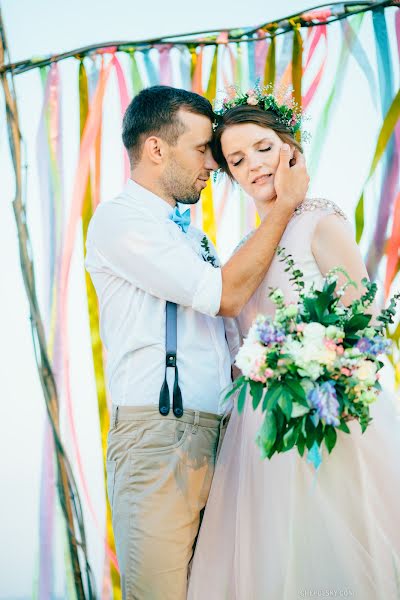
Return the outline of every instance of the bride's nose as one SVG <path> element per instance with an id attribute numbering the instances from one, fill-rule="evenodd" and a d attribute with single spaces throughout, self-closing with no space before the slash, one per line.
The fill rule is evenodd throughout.
<path id="1" fill-rule="evenodd" d="M 258 171 L 263 165 L 264 167 L 267 162 L 265 154 L 258 152 L 254 152 L 250 154 L 249 153 L 248 160 L 249 169 L 251 172 Z"/>

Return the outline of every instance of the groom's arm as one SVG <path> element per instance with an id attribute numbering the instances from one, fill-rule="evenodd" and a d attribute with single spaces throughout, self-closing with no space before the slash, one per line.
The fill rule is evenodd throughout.
<path id="1" fill-rule="evenodd" d="M 309 180 L 303 155 L 295 152 L 296 164 L 290 168 L 291 153 L 288 144 L 281 147 L 280 162 L 275 178 L 275 184 L 277 195 L 277 199 L 273 207 L 252 237 L 235 253 L 222 269 L 222 291 L 220 309 L 218 314 L 222 316 L 237 316 L 261 283 L 271 263 L 286 227 L 296 208 L 304 199 L 308 188 Z"/>

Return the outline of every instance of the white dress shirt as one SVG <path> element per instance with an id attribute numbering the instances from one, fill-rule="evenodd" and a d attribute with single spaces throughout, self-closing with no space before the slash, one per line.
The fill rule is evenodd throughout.
<path id="1" fill-rule="evenodd" d="M 222 271 L 205 261 L 201 243 L 205 234 L 190 225 L 186 234 L 169 218 L 173 211 L 169 204 L 130 179 L 121 194 L 112 200 L 101 203 L 96 210 L 88 228 L 86 264 L 99 298 L 101 337 L 107 351 L 107 377 L 113 404 L 134 406 L 158 405 L 160 391 L 165 375 L 165 359 L 166 301 L 177 303 L 177 364 L 184 407 L 216 414 L 224 412 L 221 392 L 231 381 L 231 358 L 226 340 L 223 318 L 214 316 L 219 312 L 222 290 Z M 174 369 L 168 367 L 168 384 L 172 393 Z M 210 241 L 210 249 L 215 252 Z"/>

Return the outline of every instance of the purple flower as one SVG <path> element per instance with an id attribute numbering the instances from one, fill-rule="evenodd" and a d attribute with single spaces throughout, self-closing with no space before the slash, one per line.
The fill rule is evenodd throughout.
<path id="1" fill-rule="evenodd" d="M 316 386 L 308 393 L 308 398 L 312 405 L 316 410 L 321 420 L 325 422 L 328 425 L 338 426 L 340 424 L 339 415 L 339 405 L 334 384 L 332 381 L 328 381 Z"/>
<path id="2" fill-rule="evenodd" d="M 265 320 L 258 323 L 257 330 L 260 340 L 263 344 L 267 346 L 276 343 L 282 344 L 285 340 L 285 334 L 283 330 L 276 328 L 269 320 Z"/>
<path id="3" fill-rule="evenodd" d="M 371 350 L 370 349 L 371 354 L 375 355 L 375 356 L 379 354 L 389 354 L 391 351 L 391 341 L 380 336 L 377 336 L 373 338 L 373 344 Z"/>
<path id="4" fill-rule="evenodd" d="M 356 348 L 361 352 L 365 353 L 369 353 L 372 346 L 372 341 L 369 339 L 364 337 L 359 339 L 356 345 Z"/>
<path id="5" fill-rule="evenodd" d="M 391 344 L 390 340 L 388 340 L 381 336 L 376 336 L 372 339 L 366 338 L 360 338 L 356 344 L 356 348 L 360 350 L 360 352 L 373 355 L 375 356 L 379 354 L 385 353 L 389 353 L 391 349 Z"/>

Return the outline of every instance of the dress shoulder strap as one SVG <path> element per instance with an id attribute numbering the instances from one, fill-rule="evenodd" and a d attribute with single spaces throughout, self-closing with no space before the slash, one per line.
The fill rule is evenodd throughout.
<path id="1" fill-rule="evenodd" d="M 307 198 L 295 209 L 294 214 L 298 215 L 303 213 L 308 212 L 319 210 L 326 210 L 335 214 L 336 214 L 346 220 L 348 220 L 346 215 L 339 206 L 330 200 L 322 198 Z"/>

